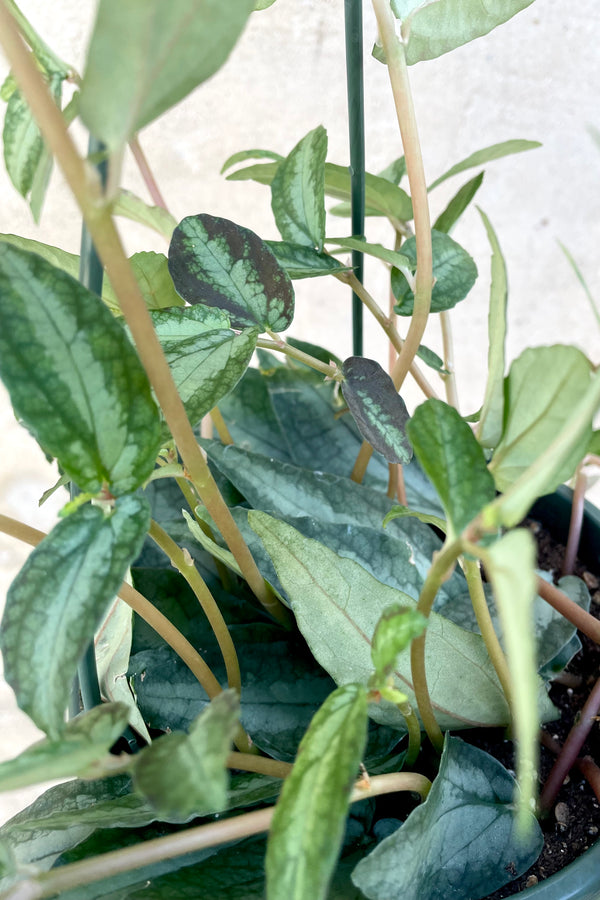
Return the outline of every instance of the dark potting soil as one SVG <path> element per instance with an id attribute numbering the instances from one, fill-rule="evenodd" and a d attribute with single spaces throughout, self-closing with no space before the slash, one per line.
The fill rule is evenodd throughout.
<path id="1" fill-rule="evenodd" d="M 552 811 L 548 818 L 540 822 L 545 838 L 543 850 L 537 861 L 524 875 L 491 894 L 485 900 L 502 900 L 540 882 L 573 861 L 600 838 L 600 803 L 579 770 L 575 767 L 567 777 L 557 797 Z M 600 674 L 600 647 L 580 632 L 582 649 L 565 670 L 566 676 L 553 684 L 549 696 L 562 714 L 559 720 L 545 724 L 544 731 L 562 745 Z M 514 762 L 512 742 L 505 740 L 503 732 L 495 728 L 471 734 L 462 732 L 460 736 L 490 753 L 511 770 Z M 556 581 L 560 578 L 564 551 L 538 523 L 530 521 L 529 526 L 535 534 L 538 544 L 538 564 L 540 568 L 553 573 Z M 587 583 L 592 599 L 590 612 L 600 619 L 600 574 L 590 572 L 578 562 L 574 572 Z M 580 755 L 589 755 L 596 761 L 600 760 L 600 729 L 597 724 L 592 729 Z M 542 746 L 540 764 L 541 783 L 543 784 L 556 758 L 549 750 Z"/>

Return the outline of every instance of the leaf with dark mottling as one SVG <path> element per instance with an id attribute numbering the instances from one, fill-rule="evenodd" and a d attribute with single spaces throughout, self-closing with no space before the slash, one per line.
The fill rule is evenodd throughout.
<path id="1" fill-rule="evenodd" d="M 200 303 L 225 310 L 229 314 L 233 328 L 260 326 L 262 330 L 283 331 L 291 324 L 294 312 L 294 294 L 290 279 L 269 248 L 255 233 L 228 220 L 201 214 L 185 218 L 174 231 L 169 250 L 169 269 L 177 291 L 186 301 L 193 304 Z"/>
<path id="2" fill-rule="evenodd" d="M 342 393 L 363 437 L 391 463 L 408 463 L 412 456 L 412 448 L 406 434 L 406 424 L 409 418 L 405 403 L 397 392 L 391 378 L 376 361 L 360 357 L 351 357 L 343 363 L 342 371 L 344 378 L 342 385 Z"/>

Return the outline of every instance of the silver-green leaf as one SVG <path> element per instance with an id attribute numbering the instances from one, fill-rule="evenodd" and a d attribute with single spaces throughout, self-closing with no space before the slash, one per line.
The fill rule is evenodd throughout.
<path id="1" fill-rule="evenodd" d="M 303 137 L 286 158 L 279 163 L 276 174 L 271 184 L 273 212 L 277 226 L 284 240 L 303 245 L 322 251 L 325 234 L 325 162 L 327 151 L 327 132 L 320 126 Z"/>
<path id="2" fill-rule="evenodd" d="M 447 234 L 433 230 L 432 235 L 433 265 L 433 274 L 435 281 L 432 292 L 431 305 L 431 312 L 439 312 L 452 308 L 466 297 L 475 283 L 477 276 L 477 267 L 469 254 Z M 414 292 L 400 269 L 392 269 L 391 286 L 398 303 L 394 310 L 401 316 L 412 316 L 414 305 Z M 416 268 L 416 242 L 413 235 L 402 246 L 402 256 L 408 257 L 411 268 Z"/>
<path id="3" fill-rule="evenodd" d="M 245 372 L 254 351 L 258 334 L 258 328 L 245 329 L 239 335 L 228 327 L 228 318 L 221 311 L 199 306 L 160 311 L 153 314 L 154 325 L 168 362 L 176 385 L 191 423 L 195 425 L 231 391 Z"/>
<path id="4" fill-rule="evenodd" d="M 85 505 L 60 521 L 45 539 L 34 549 L 9 589 L 3 620 L 0 645 L 3 655 L 6 680 L 14 689 L 19 705 L 52 740 L 64 733 L 64 717 L 79 659 L 117 591 L 129 564 L 138 554 L 150 521 L 150 510 L 146 500 L 135 495 L 127 495 L 117 499 L 113 513 L 106 515 L 99 506 Z"/>
<path id="5" fill-rule="evenodd" d="M 425 802 L 414 810 L 398 830 L 383 840 L 373 852 L 358 864 L 352 876 L 354 882 L 369 900 L 468 900 L 474 897 L 483 897 L 527 870 L 537 858 L 543 845 L 543 834 L 530 812 L 531 832 L 525 837 L 516 830 L 513 808 L 514 779 L 501 764 L 486 753 L 454 737 L 447 736 L 438 775 Z"/>
<path id="6" fill-rule="evenodd" d="M 294 767 L 284 784 L 272 821 L 266 855 L 267 900 L 325 900 L 342 841 L 350 796 L 366 744 L 367 728 L 367 701 L 365 688 L 359 684 L 347 684 L 330 695 L 314 717 L 300 745 Z"/>
<path id="7" fill-rule="evenodd" d="M 160 419 L 145 372 L 123 329 L 99 299 L 75 280 L 38 256 L 0 242 L 0 374 L 9 392 L 15 411 L 45 451 L 58 459 L 62 469 L 86 492 L 98 493 L 105 484 L 115 496 L 136 489 L 151 473 L 160 445 Z"/>
<path id="8" fill-rule="evenodd" d="M 376 361 L 360 357 L 351 357 L 343 362 L 342 371 L 344 378 L 342 385 L 342 394 L 363 437 L 391 463 L 408 463 L 412 457 L 412 449 L 406 433 L 406 426 L 409 416 L 405 403 L 397 392 L 391 378 Z"/>
<path id="9" fill-rule="evenodd" d="M 249 522 L 264 543 L 290 601 L 298 625 L 316 659 L 340 685 L 356 681 L 367 685 L 373 671 L 371 652 L 372 637 L 381 615 L 389 605 L 397 604 L 414 609 L 417 603 L 405 593 L 388 587 L 380 582 L 354 561 L 343 558 L 316 541 L 306 538 L 295 529 L 261 512 L 250 511 Z M 441 729 L 458 728 L 482 724 L 502 724 L 508 721 L 508 707 L 481 637 L 467 632 L 432 612 L 427 629 L 426 663 L 433 706 Z M 408 649 L 399 655 L 394 672 L 394 685 L 409 697 L 409 702 L 416 707 L 412 684 L 410 654 Z M 375 720 L 403 730 L 405 720 L 394 705 L 384 703 L 371 706 L 370 713 Z"/>
<path id="10" fill-rule="evenodd" d="M 534 0 L 488 0 L 484 3 L 479 0 L 435 0 L 435 2 L 424 2 L 410 12 L 403 24 L 403 34 L 407 42 L 406 53 L 408 65 L 425 60 L 433 59 L 488 33 L 530 5 Z"/>
<path id="11" fill-rule="evenodd" d="M 169 269 L 177 291 L 186 301 L 193 304 L 200 303 L 227 311 L 234 328 L 260 326 L 261 330 L 284 331 L 292 322 L 294 310 L 294 293 L 290 278 L 277 261 L 271 250 L 255 233 L 228 220 L 207 215 L 198 215 L 185 218 L 174 231 L 169 250 Z"/>

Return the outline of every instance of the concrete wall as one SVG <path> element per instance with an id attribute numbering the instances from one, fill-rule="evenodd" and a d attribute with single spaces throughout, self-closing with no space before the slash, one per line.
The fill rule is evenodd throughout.
<path id="1" fill-rule="evenodd" d="M 600 273 L 598 268 L 600 151 L 586 131 L 587 125 L 599 125 L 600 56 L 597 51 L 600 17 L 597 0 L 582 0 L 567 8 L 556 0 L 540 0 L 491 35 L 438 60 L 414 66 L 411 75 L 428 181 L 478 148 L 514 137 L 542 140 L 542 149 L 490 164 L 477 199 L 496 228 L 508 262 L 511 288 L 508 346 L 512 358 L 529 344 L 573 342 L 600 362 L 600 334 L 583 293 L 556 243 L 559 238 L 569 247 L 583 269 L 593 292 L 600 298 Z M 224 160 L 236 150 L 263 146 L 286 154 L 307 131 L 322 123 L 329 132 L 329 160 L 348 164 L 342 0 L 279 0 L 271 9 L 255 14 L 225 67 L 190 97 L 142 133 L 142 143 L 175 217 L 206 211 L 235 220 L 267 238 L 276 238 L 268 190 L 258 185 L 226 182 L 218 172 Z M 454 234 L 476 259 L 481 276 L 470 297 L 453 312 L 457 377 L 463 413 L 477 409 L 484 393 L 480 375 L 485 371 L 489 249 L 478 214 L 472 208 Z M 1 414 L 0 510 L 47 529 L 57 504 L 38 512 L 37 497 L 55 479 L 36 447 L 13 421 L 5 402 Z M 40 228 L 35 226 L 25 204 L 0 171 L 0 231 L 21 233 L 78 252 L 80 218 L 59 174 L 54 174 Z M 290 333 L 324 344 L 342 356 L 351 353 L 348 293 L 340 284 L 321 280 L 297 283 L 298 314 Z M 81 69 L 95 5 L 74 0 L 22 0 L 21 7 L 50 45 L 69 62 Z M 365 67 L 368 168 L 375 173 L 402 152 L 386 72 L 367 52 Z M 11 756 L 32 737 L 27 726 L 15 737 L 23 718 L 13 710 L 11 692 L 0 687 L 0 755 Z M 0 536 L 1 588 L 7 586 L 26 552 Z M 166 248 L 158 236 L 123 221 L 123 232 L 129 251 Z M 365 353 L 386 362 L 386 347 L 374 324 L 367 323 Z M 376 265 L 367 265 L 366 284 L 385 303 L 386 281 Z M 432 199 L 434 217 L 462 182 L 459 178 L 440 189 Z M 125 160 L 124 186 L 147 196 L 130 159 Z M 365 2 L 365 46 L 369 51 L 377 35 L 372 11 Z M 372 240 L 389 241 L 389 229 L 378 222 L 369 234 Z M 0 801 L 0 821 L 22 801 Z M 346 234 L 347 222 L 333 219 L 330 234 Z M 440 348 L 435 322 L 426 343 Z M 0 77 L 8 69 L 0 57 Z"/>

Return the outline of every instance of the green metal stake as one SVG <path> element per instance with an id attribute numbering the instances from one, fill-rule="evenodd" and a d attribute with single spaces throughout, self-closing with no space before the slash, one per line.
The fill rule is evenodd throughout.
<path id="1" fill-rule="evenodd" d="M 92 639 L 78 667 L 78 674 L 75 680 L 69 707 L 70 718 L 80 712 L 80 692 L 84 710 L 88 710 L 100 705 L 102 701 L 97 670 L 94 641 Z M 88 229 L 83 224 L 81 239 L 79 279 L 82 284 L 100 297 L 102 293 L 104 272 L 103 267 L 93 243 Z M 131 728 L 127 726 L 122 736 L 115 746 L 116 750 L 135 753 L 144 743 L 139 740 Z M 88 156 L 102 154 L 106 147 L 94 138 L 90 137 L 88 147 Z M 105 186 L 108 173 L 107 160 L 101 160 L 96 165 L 103 186 Z M 70 490 L 72 499 L 78 492 L 76 486 L 71 483 Z"/>
<path id="2" fill-rule="evenodd" d="M 92 639 L 78 667 L 78 675 L 73 688 L 69 710 L 71 718 L 79 713 L 79 693 L 80 691 L 84 710 L 90 710 L 102 702 L 97 671 L 94 643 Z M 79 279 L 84 286 L 100 296 L 102 292 L 103 278 L 103 267 L 93 245 L 90 234 L 83 224 L 80 247 L 80 256 Z M 89 156 L 102 152 L 105 146 L 90 136 L 88 147 Z M 106 185 L 107 171 L 107 164 L 105 160 L 96 165 L 103 185 Z M 71 481 L 70 488 L 71 500 L 79 493 L 78 489 Z"/>
<path id="3" fill-rule="evenodd" d="M 352 224 L 352 235 L 364 237 L 365 201 L 365 146 L 364 121 L 363 56 L 362 20 L 362 0 L 345 0 L 345 32 L 347 87 L 349 123 Z M 362 304 L 358 296 L 353 293 L 352 311 L 353 355 L 360 356 L 363 352 L 363 313 Z M 360 251 L 352 251 L 352 264 L 358 280 L 362 283 L 364 270 L 363 255 Z"/>

